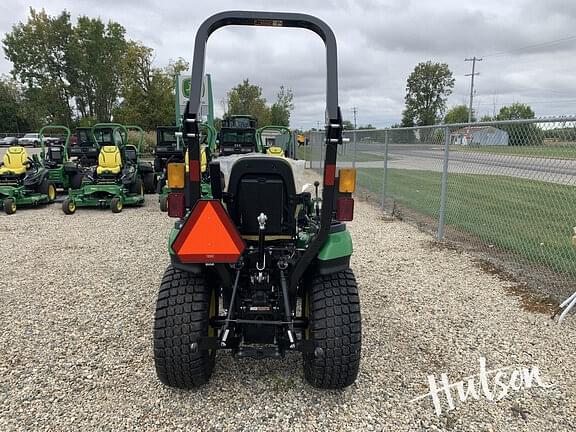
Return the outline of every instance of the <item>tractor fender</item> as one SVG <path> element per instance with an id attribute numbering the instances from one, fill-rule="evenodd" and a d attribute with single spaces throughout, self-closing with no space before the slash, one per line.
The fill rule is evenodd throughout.
<path id="1" fill-rule="evenodd" d="M 347 230 L 345 224 L 340 223 L 332 226 L 328 238 L 319 252 L 316 261 L 317 269 L 320 274 L 329 274 L 338 272 L 349 268 L 350 262 L 350 257 L 353 252 L 353 246 L 350 234 Z"/>

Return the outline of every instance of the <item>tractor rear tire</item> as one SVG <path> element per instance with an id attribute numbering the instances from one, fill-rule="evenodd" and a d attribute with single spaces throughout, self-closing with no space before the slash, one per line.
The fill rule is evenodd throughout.
<path id="1" fill-rule="evenodd" d="M 65 214 L 68 215 L 74 214 L 76 210 L 76 205 L 74 201 L 69 198 L 66 198 L 62 203 L 62 209 Z"/>
<path id="2" fill-rule="evenodd" d="M 210 351 L 202 350 L 193 351 L 191 344 L 197 342 L 199 338 L 208 336 L 210 331 L 209 324 L 210 315 L 216 311 L 214 290 L 210 288 L 203 274 L 194 274 L 175 269 L 170 265 L 165 272 L 161 284 L 157 300 L 154 329 L 154 356 L 157 375 L 161 382 L 172 387 L 184 389 L 195 388 L 207 383 L 211 376 L 215 365 L 215 350 Z"/>
<path id="3" fill-rule="evenodd" d="M 308 294 L 305 300 L 309 304 L 305 307 L 309 312 L 309 322 L 308 337 L 316 342 L 316 353 L 303 353 L 305 378 L 312 386 L 323 389 L 341 389 L 353 384 L 358 375 L 361 353 L 361 319 L 359 298 L 357 284 L 352 270 L 348 269 L 343 271 L 327 275 L 314 275 L 308 290 Z"/>
<path id="4" fill-rule="evenodd" d="M 6 214 L 10 215 L 16 213 L 16 209 L 17 209 L 15 201 L 13 198 L 5 198 L 3 202 L 3 207 Z"/>
<path id="5" fill-rule="evenodd" d="M 76 190 L 82 188 L 83 176 L 81 173 L 76 173 L 71 177 L 70 182 L 70 188 Z"/>
<path id="6" fill-rule="evenodd" d="M 156 177 L 154 172 L 149 172 L 151 173 L 146 173 L 143 178 L 143 181 L 145 193 L 150 194 L 154 194 L 156 191 Z"/>
<path id="7" fill-rule="evenodd" d="M 122 200 L 118 197 L 113 197 L 115 198 L 112 198 L 110 203 L 110 207 L 113 213 L 119 213 L 121 212 L 123 208 L 123 204 Z"/>
<path id="8" fill-rule="evenodd" d="M 163 212 L 167 212 L 168 210 L 168 199 L 167 195 L 160 195 L 159 199 L 160 209 Z"/>

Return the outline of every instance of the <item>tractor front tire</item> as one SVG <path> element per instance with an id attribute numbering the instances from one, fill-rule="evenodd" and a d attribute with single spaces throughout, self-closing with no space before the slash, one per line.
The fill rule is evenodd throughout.
<path id="1" fill-rule="evenodd" d="M 145 193 L 150 194 L 154 194 L 156 191 L 156 176 L 154 172 L 149 172 L 151 173 L 146 173 L 143 178 L 143 181 Z"/>
<path id="2" fill-rule="evenodd" d="M 193 350 L 191 344 L 197 342 L 199 338 L 209 336 L 211 330 L 209 323 L 211 313 L 215 314 L 217 298 L 209 286 L 203 274 L 194 274 L 178 270 L 170 265 L 164 274 L 157 299 L 154 329 L 154 355 L 156 371 L 161 382 L 172 387 L 184 389 L 191 389 L 207 383 L 214 371 L 216 350 L 209 351 L 203 350 Z"/>
<path id="3" fill-rule="evenodd" d="M 76 210 L 76 203 L 72 200 L 69 198 L 65 198 L 63 202 L 62 203 L 62 209 L 65 214 L 68 215 L 74 214 Z"/>
<path id="4" fill-rule="evenodd" d="M 122 211 L 123 207 L 123 203 L 120 197 L 115 197 L 113 198 L 112 198 L 110 203 L 110 207 L 113 213 L 119 213 Z"/>
<path id="5" fill-rule="evenodd" d="M 358 290 L 355 278 L 352 270 L 348 269 L 343 271 L 327 275 L 314 275 L 308 288 L 308 292 L 305 300 L 309 321 L 308 337 L 316 342 L 316 353 L 303 353 L 305 378 L 312 386 L 323 389 L 341 389 L 353 384 L 358 375 L 361 353 L 361 320 Z"/>
<path id="6" fill-rule="evenodd" d="M 16 213 L 17 207 L 14 199 L 12 198 L 5 198 L 3 202 L 3 207 L 6 214 L 10 215 Z"/>

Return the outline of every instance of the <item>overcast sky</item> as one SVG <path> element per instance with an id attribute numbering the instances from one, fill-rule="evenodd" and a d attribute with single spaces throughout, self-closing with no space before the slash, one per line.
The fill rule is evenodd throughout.
<path id="1" fill-rule="evenodd" d="M 456 79 L 454 91 L 449 100 L 449 106 L 468 102 L 470 62 L 464 62 L 465 57 L 477 56 L 485 59 L 477 65 L 476 93 L 474 107 L 481 117 L 515 101 L 529 103 L 538 116 L 576 114 L 576 0 L 486 0 L 482 1 L 454 0 L 421 1 L 409 0 L 253 0 L 249 1 L 83 0 L 0 0 L 0 34 L 9 31 L 14 23 L 25 20 L 30 6 L 45 9 L 53 15 L 66 8 L 75 19 L 78 15 L 100 16 L 103 20 L 115 20 L 125 27 L 129 38 L 141 41 L 155 50 L 157 65 L 163 66 L 172 58 L 183 57 L 191 62 L 195 30 L 202 20 L 214 13 L 228 9 L 275 10 L 309 13 L 318 16 L 329 24 L 336 34 L 339 52 L 340 103 L 345 118 L 352 119 L 352 107 L 358 107 L 358 124 L 389 125 L 399 121 L 404 103 L 406 78 L 418 62 L 429 60 L 448 63 Z M 307 30 L 242 27 L 228 27 L 214 33 L 208 44 L 206 70 L 212 74 L 217 114 L 222 112 L 221 102 L 227 90 L 246 77 L 263 87 L 265 96 L 272 102 L 280 84 L 293 89 L 295 107 L 291 122 L 293 127 L 311 128 L 324 118 L 325 60 L 322 40 Z M 11 65 L 2 55 L 0 73 L 9 73 Z"/>

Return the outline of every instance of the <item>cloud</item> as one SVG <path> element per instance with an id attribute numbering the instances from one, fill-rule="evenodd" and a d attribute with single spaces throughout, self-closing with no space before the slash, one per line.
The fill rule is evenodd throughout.
<path id="1" fill-rule="evenodd" d="M 475 107 L 480 115 L 490 113 L 504 104 L 517 101 L 530 103 L 538 115 L 569 114 L 574 111 L 570 101 L 576 100 L 576 80 L 573 76 L 576 38 L 567 39 L 575 35 L 576 3 L 559 0 L 511 0 L 505 3 L 499 0 L 471 1 L 448 0 L 433 2 L 396 0 L 294 0 L 288 3 L 278 0 L 251 0 L 242 2 L 242 8 L 256 10 L 279 10 L 314 14 L 325 20 L 333 29 L 338 40 L 340 103 L 345 117 L 350 118 L 352 106 L 358 107 L 358 122 L 385 126 L 399 121 L 403 109 L 406 79 L 418 62 L 429 60 L 447 62 L 456 79 L 455 89 L 448 101 L 450 105 L 468 102 L 470 62 L 464 62 L 464 57 L 484 56 L 484 60 L 477 64 Z M 293 89 L 295 109 L 292 119 L 295 126 L 311 127 L 324 118 L 325 88 L 325 55 L 322 41 L 313 33 L 297 29 L 243 28 L 225 28 L 216 32 L 207 45 L 206 69 L 213 77 L 216 111 L 220 112 L 220 101 L 229 89 L 246 77 L 263 87 L 266 98 L 272 102 L 281 84 Z M 29 4 L 37 8 L 44 6 L 49 13 L 55 14 L 66 8 L 75 17 L 85 14 L 119 22 L 127 28 L 127 36 L 154 48 L 156 64 L 162 65 L 179 56 L 191 61 L 196 27 L 209 15 L 223 10 L 240 8 L 233 0 L 213 2 L 172 2 L 156 0 L 55 0 L 48 3 L 38 0 L 4 0 L 0 5 L 0 32 L 8 32 L 13 24 L 26 18 Z M 11 70 L 8 61 L 0 59 L 0 73 Z"/>

